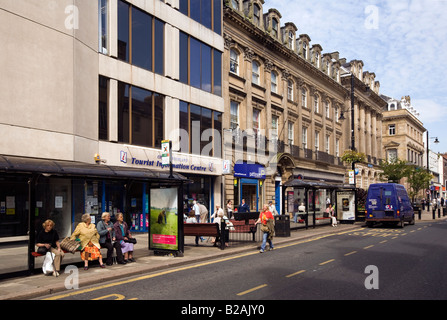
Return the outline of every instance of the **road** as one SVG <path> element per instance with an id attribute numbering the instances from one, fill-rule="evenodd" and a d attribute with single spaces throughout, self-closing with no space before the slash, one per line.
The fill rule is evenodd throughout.
<path id="1" fill-rule="evenodd" d="M 419 300 L 447 299 L 447 239 L 447 221 L 428 223 L 422 222 L 412 226 L 406 225 L 404 229 L 387 227 L 359 228 L 351 231 L 278 246 L 274 250 L 263 253 L 252 252 L 203 263 L 166 270 L 137 277 L 122 279 L 78 290 L 46 297 L 46 299 L 91 300 L 188 300 L 192 302 L 207 300 L 229 301 L 307 300 L 354 300 L 375 299 L 392 300 L 415 299 Z"/>

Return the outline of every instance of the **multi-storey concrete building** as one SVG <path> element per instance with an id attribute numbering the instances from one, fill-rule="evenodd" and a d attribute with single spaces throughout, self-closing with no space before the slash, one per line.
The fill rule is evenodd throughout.
<path id="1" fill-rule="evenodd" d="M 220 138 L 224 100 L 222 96 L 222 55 L 224 48 L 222 33 L 222 1 L 218 0 L 85 0 L 73 1 L 33 0 L 1 0 L 0 5 L 0 36 L 3 46 L 0 55 L 0 86 L 2 91 L 0 131 L 2 138 L 0 150 L 0 238 L 1 242 L 31 239 L 29 232 L 48 218 L 54 219 L 61 238 L 69 235 L 84 213 L 91 213 L 95 223 L 103 211 L 124 212 L 133 230 L 146 232 L 149 222 L 150 188 L 176 182 L 168 177 L 169 169 L 162 165 L 161 141 L 165 139 L 173 140 L 174 177 L 179 173 L 195 182 L 184 187 L 184 194 L 178 205 L 187 207 L 194 200 L 201 200 L 209 208 L 220 202 L 222 165 Z"/>

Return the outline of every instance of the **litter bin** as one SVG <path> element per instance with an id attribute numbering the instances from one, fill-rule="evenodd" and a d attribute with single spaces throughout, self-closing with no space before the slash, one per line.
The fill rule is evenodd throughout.
<path id="1" fill-rule="evenodd" d="M 290 216 L 288 215 L 278 215 L 274 217 L 275 219 L 275 236 L 278 237 L 290 237 Z"/>

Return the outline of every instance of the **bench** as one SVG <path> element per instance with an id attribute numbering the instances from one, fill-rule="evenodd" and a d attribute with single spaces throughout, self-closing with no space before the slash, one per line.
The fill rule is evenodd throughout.
<path id="1" fill-rule="evenodd" d="M 234 229 L 235 230 L 230 230 L 230 233 L 248 233 L 252 234 L 253 241 L 255 241 L 255 235 L 257 231 L 257 228 L 255 224 L 256 220 L 254 219 L 250 219 L 248 220 L 230 220 L 233 225 Z"/>
<path id="2" fill-rule="evenodd" d="M 38 257 L 45 256 L 45 254 L 43 254 L 36 252 L 31 252 L 31 255 L 34 257 Z M 65 253 L 69 253 L 69 251 L 63 250 L 61 250 Z"/>
<path id="3" fill-rule="evenodd" d="M 218 245 L 216 243 L 220 240 L 221 236 L 221 232 L 218 224 L 216 223 L 184 223 L 183 226 L 184 236 L 202 236 L 215 237 L 216 239 L 213 246 L 217 246 Z M 224 247 L 221 243 L 221 250 Z"/>

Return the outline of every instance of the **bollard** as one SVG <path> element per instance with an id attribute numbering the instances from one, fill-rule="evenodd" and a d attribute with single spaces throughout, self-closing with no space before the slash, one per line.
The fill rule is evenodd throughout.
<path id="1" fill-rule="evenodd" d="M 441 218 L 441 211 L 439 207 L 438 210 L 438 218 Z"/>
<path id="2" fill-rule="evenodd" d="M 433 219 L 436 219 L 435 214 L 436 216 L 436 209 L 433 209 L 432 211 L 432 215 Z"/>
<path id="3" fill-rule="evenodd" d="M 422 209 L 421 211 L 419 208 L 418 213 L 419 220 L 421 220 L 421 215 Z"/>

